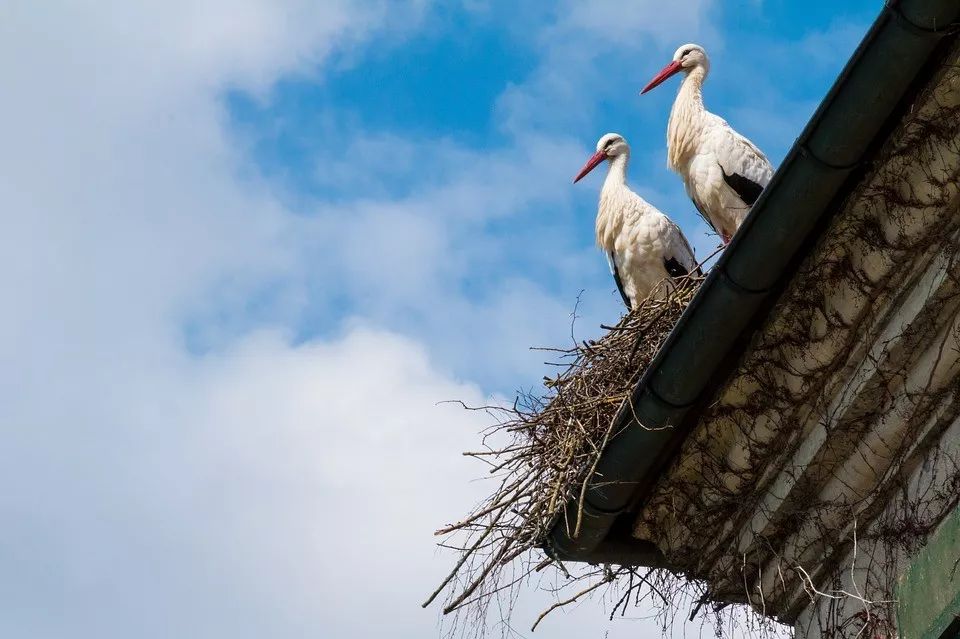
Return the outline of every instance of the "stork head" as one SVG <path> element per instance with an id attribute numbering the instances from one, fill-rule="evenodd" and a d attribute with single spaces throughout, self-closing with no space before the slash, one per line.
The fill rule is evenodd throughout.
<path id="1" fill-rule="evenodd" d="M 688 73 L 697 67 L 709 71 L 709 60 L 703 47 L 693 43 L 683 45 L 677 49 L 671 62 L 667 65 L 640 91 L 644 94 L 662 83 L 672 76 L 682 71 Z"/>
<path id="2" fill-rule="evenodd" d="M 598 140 L 596 147 L 596 152 L 586 163 L 581 170 L 575 177 L 573 183 L 577 182 L 589 173 L 602 162 L 607 159 L 612 159 L 618 156 L 624 155 L 629 156 L 629 146 L 621 134 L 614 133 L 607 133 Z"/>

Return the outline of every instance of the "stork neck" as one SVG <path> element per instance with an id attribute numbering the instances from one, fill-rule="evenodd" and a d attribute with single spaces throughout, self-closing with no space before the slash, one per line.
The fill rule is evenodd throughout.
<path id="1" fill-rule="evenodd" d="M 603 186 L 603 190 L 622 187 L 626 185 L 626 172 L 630 157 L 626 154 L 622 154 L 614 157 L 609 161 L 609 168 Z"/>
<path id="2" fill-rule="evenodd" d="M 675 104 L 675 109 L 677 104 L 683 104 L 688 108 L 701 111 L 701 113 L 704 109 L 702 94 L 702 89 L 707 73 L 705 68 L 701 66 L 697 66 L 688 72 L 681 83 L 678 93 L 678 98 Z"/>
<path id="3" fill-rule="evenodd" d="M 631 191 L 626 183 L 626 173 L 629 157 L 626 153 L 610 159 L 606 178 L 600 192 L 600 198 L 596 223 L 596 237 L 598 245 L 606 251 L 615 250 L 617 239 L 625 222 L 625 210 L 633 210 L 623 205 L 629 201 Z"/>
<path id="4" fill-rule="evenodd" d="M 671 168 L 678 171 L 689 159 L 695 151 L 703 124 L 705 110 L 702 94 L 702 86 L 707 74 L 703 67 L 698 66 L 691 70 L 685 77 L 680 87 L 669 118 L 667 135 L 668 151 L 668 163 Z"/>

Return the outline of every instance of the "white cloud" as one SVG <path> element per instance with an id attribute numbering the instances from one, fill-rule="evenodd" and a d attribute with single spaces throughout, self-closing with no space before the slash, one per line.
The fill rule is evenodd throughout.
<path id="1" fill-rule="evenodd" d="M 475 433 L 489 422 L 484 415 L 437 402 L 441 398 L 485 401 L 476 387 L 455 382 L 429 362 L 422 345 L 382 331 L 359 328 L 334 341 L 293 344 L 273 330 L 253 333 L 224 351 L 198 360 L 183 354 L 147 366 L 109 357 L 93 375 L 80 365 L 64 371 L 74 380 L 76 397 L 37 383 L 6 412 L 5 446 L 0 461 L 0 508 L 7 523 L 0 532 L 0 559 L 6 567 L 0 588 L 10 612 L 0 620 L 0 633 L 11 636 L 202 637 L 392 636 L 418 638 L 438 633 L 436 609 L 421 610 L 418 605 L 450 566 L 450 555 L 434 551 L 430 531 L 455 518 L 486 491 L 479 465 L 453 453 L 475 446 Z M 593 603 L 554 617 L 543 626 L 599 633 L 607 626 L 602 606 Z M 547 596 L 527 591 L 513 621 L 523 628 L 547 602 Z M 638 624 L 620 622 L 611 637 L 635 636 Z"/>
<path id="2" fill-rule="evenodd" d="M 581 287 L 599 280 L 592 316 L 580 325 L 587 338 L 601 321 L 615 321 L 620 302 L 601 298 L 614 288 L 601 255 L 591 246 L 572 242 L 571 221 L 577 221 L 590 242 L 593 220 L 572 204 L 575 193 L 592 201 L 596 194 L 571 187 L 570 176 L 581 162 L 585 150 L 567 138 L 529 135 L 515 138 L 507 148 L 484 152 L 467 149 L 446 140 L 410 140 L 381 135 L 360 139 L 343 154 L 340 149 L 326 150 L 320 163 L 329 176 L 356 174 L 375 183 L 384 177 L 369 168 L 379 162 L 368 155 L 385 154 L 402 159 L 387 172 L 410 176 L 407 192 L 397 197 L 369 186 L 361 189 L 373 195 L 345 202 L 321 203 L 310 209 L 311 223 L 302 230 L 311 239 L 300 246 L 311 253 L 301 260 L 311 264 L 299 285 L 307 290 L 313 314 L 321 313 L 348 295 L 361 316 L 426 338 L 436 358 L 485 382 L 508 379 L 539 379 L 543 357 L 527 348 L 568 341 L 570 315 Z M 430 164 L 428 177 L 416 177 L 421 162 L 402 163 L 403 157 L 417 157 Z M 540 282 L 547 278 L 561 283 L 548 287 Z"/>
<path id="3" fill-rule="evenodd" d="M 806 62 L 835 71 L 839 71 L 839 67 L 852 53 L 863 38 L 868 29 L 869 24 L 859 21 L 843 20 L 836 20 L 824 29 L 814 29 L 805 34 L 795 47 L 791 48 L 786 54 L 794 56 L 801 55 Z"/>
<path id="4" fill-rule="evenodd" d="M 0 553 L 5 569 L 0 585 L 6 604 L 0 630 L 4 636 L 316 636 L 338 627 L 345 636 L 373 592 L 404 622 L 393 629 L 418 637 L 435 625 L 415 606 L 432 576 L 406 581 L 405 573 L 433 554 L 428 531 L 451 508 L 450 495 L 434 487 L 463 463 L 450 453 L 475 432 L 477 416 L 435 404 L 447 398 L 479 399 L 478 391 L 431 367 L 421 347 L 387 332 L 357 329 L 336 340 L 296 345 L 272 332 L 250 335 L 200 359 L 186 352 L 180 322 L 211 290 L 235 299 L 300 269 L 302 223 L 255 180 L 224 131 L 218 92 L 226 85 L 263 91 L 281 74 L 310 71 L 341 42 L 355 42 L 388 18 L 411 19 L 387 5 L 333 4 L 250 2 L 64 6 L 60 13 L 21 3 L 4 11 L 0 59 L 6 98 L 0 106 L 0 217 L 0 282 L 8 299 L 0 324 L 0 400 L 3 431 Z"/>
<path id="5" fill-rule="evenodd" d="M 272 284 L 286 290 L 276 318 L 281 327 L 306 302 L 293 281 L 314 278 L 317 258 L 309 249 L 334 251 L 344 237 L 358 246 L 362 227 L 345 225 L 346 236 L 323 237 L 324 224 L 291 214 L 253 173 L 224 129 L 220 92 L 228 85 L 263 92 L 282 74 L 316 73 L 316 63 L 399 20 L 404 25 L 417 16 L 390 3 L 204 3 L 66 6 L 59 13 L 20 3 L 3 14 L 0 62 L 6 98 L 0 105 L 0 217 L 0 281 L 8 301 L 0 321 L 2 433 L 0 559 L 5 567 L 0 586 L 5 603 L 0 635 L 37 637 L 204 636 L 428 636 L 437 626 L 436 613 L 417 606 L 450 562 L 434 551 L 431 528 L 460 514 L 476 489 L 466 482 L 480 472 L 455 453 L 473 443 L 480 416 L 436 403 L 447 398 L 481 402 L 481 393 L 430 362 L 422 346 L 384 330 L 358 327 L 330 340 L 295 344 L 284 329 L 231 336 L 201 358 L 185 348 L 182 321 L 197 314 L 230 313 Z M 444 233 L 398 252 L 395 238 L 426 227 L 429 217 L 463 215 L 468 221 L 505 213 L 510 204 L 470 182 L 455 179 L 394 209 L 370 206 L 363 220 L 382 223 L 372 247 L 395 256 L 401 293 L 412 296 L 444 270 L 433 259 L 450 241 Z M 341 269 L 352 288 L 383 276 L 364 267 Z M 509 164 L 482 177 L 517 182 Z M 509 330 L 510 307 L 488 316 Z M 540 293 L 517 284 L 525 305 Z M 464 198 L 470 206 L 452 212 L 443 205 Z M 460 300 L 461 316 L 479 310 Z M 487 330 L 478 316 L 469 330 Z"/>
<path id="6" fill-rule="evenodd" d="M 257 273 L 290 267 L 283 242 L 297 231 L 262 186 L 236 180 L 245 166 L 223 131 L 219 91 L 224 84 L 241 82 L 255 89 L 282 73 L 308 70 L 328 54 L 342 33 L 357 34 L 375 29 L 366 6 L 342 2 L 315 5 L 271 2 L 211 3 L 140 3 L 109 8 L 101 4 L 69 4 L 61 14 L 20 3 L 3 19 L 4 37 L 0 39 L 0 71 L 5 79 L 0 135 L 4 142 L 0 157 L 0 184 L 5 232 L 0 240 L 3 289 L 35 302 L 71 308 L 73 322 L 89 321 L 87 326 L 65 326 L 51 313 L 28 318 L 34 304 L 22 303 L 20 311 L 4 316 L 5 334 L 40 331 L 50 336 L 81 329 L 110 333 L 155 323 L 155 318 L 227 273 Z M 102 322 L 103 304 L 124 300 L 110 309 L 110 321 Z M 186 32 L 194 34 L 197 45 L 183 45 Z M 347 9 L 361 7 L 353 22 Z"/>
<path id="7" fill-rule="evenodd" d="M 626 47 L 635 50 L 646 46 L 645 40 L 655 43 L 658 47 L 675 48 L 684 42 L 678 42 L 684 37 L 695 39 L 712 32 L 712 24 L 708 17 L 714 5 L 713 0 L 690 0 L 666 4 L 650 0 L 626 3 L 615 0 L 598 0 L 590 3 L 572 1 L 565 3 L 558 13 L 561 17 L 554 32 L 546 33 L 548 38 L 572 34 L 580 37 L 587 36 L 608 46 Z"/>
<path id="8" fill-rule="evenodd" d="M 531 370 L 522 346 L 555 343 L 565 335 L 572 298 L 556 300 L 530 278 L 499 277 L 478 296 L 462 292 L 476 270 L 495 269 L 505 248 L 482 231 L 534 205 L 557 208 L 558 224 L 571 218 L 569 179 L 585 146 L 515 129 L 510 147 L 490 157 L 449 144 L 438 156 L 450 164 L 438 186 L 417 188 L 397 201 L 380 194 L 305 217 L 292 214 L 250 165 L 224 127 L 223 89 L 237 88 L 267 97 L 277 78 L 304 73 L 321 81 L 324 65 L 348 59 L 373 38 L 383 47 L 419 23 L 425 3 L 184 0 L 120 4 L 64 2 L 54 11 L 35 2 L 5 7 L 0 26 L 0 72 L 5 96 L 0 105 L 0 283 L 7 300 L 0 321 L 0 400 L 4 445 L 0 453 L 1 591 L 7 613 L 0 620 L 0 635 L 21 636 L 427 636 L 435 627 L 435 612 L 416 607 L 450 562 L 431 547 L 430 529 L 457 514 L 484 488 L 465 483 L 480 472 L 454 454 L 474 441 L 481 416 L 435 402 L 454 398 L 482 402 L 482 392 L 449 372 L 470 365 L 479 377 Z M 300 342 L 291 337 L 299 312 L 336 288 L 356 298 L 369 297 L 364 315 L 333 338 Z M 531 241 L 527 259 L 568 282 L 582 279 L 589 259 L 602 271 L 602 257 L 573 248 L 550 255 Z M 602 633 L 602 613 L 591 605 L 544 626 Z M 568 89 L 537 78 L 559 73 L 558 56 L 521 90 L 548 102 Z M 199 356 L 187 348 L 183 321 L 196 318 L 215 348 Z M 410 146 L 387 139 L 404 171 L 411 171 Z M 387 324 L 432 338 L 432 349 L 379 326 Z M 589 15 L 582 41 L 600 41 L 606 28 Z M 632 636 L 638 627 L 626 623 L 617 630 Z M 531 596 L 528 612 L 543 601 Z"/>
<path id="9" fill-rule="evenodd" d="M 868 29 L 869 23 L 843 18 L 836 19 L 826 28 L 809 30 L 796 39 L 772 37 L 762 31 L 754 34 L 740 44 L 743 50 L 764 52 L 760 57 L 743 56 L 731 51 L 722 51 L 716 76 L 710 80 L 737 92 L 737 106 L 728 113 L 731 124 L 759 145 L 776 165 L 784 157 L 800 131 L 813 114 L 819 102 Z M 749 91 L 743 91 L 744 85 L 737 79 L 750 76 Z M 802 64 L 802 73 L 797 71 Z M 791 78 L 785 83 L 782 78 Z"/>
<path id="10" fill-rule="evenodd" d="M 591 122 L 598 107 L 605 100 L 626 101 L 636 99 L 645 75 L 659 68 L 659 61 L 685 41 L 714 41 L 718 39 L 708 18 L 715 4 L 713 0 L 687 0 L 669 3 L 645 0 L 626 3 L 615 0 L 601 0 L 594 2 L 563 2 L 553 13 L 553 22 L 545 28 L 534 30 L 535 48 L 542 58 L 532 77 L 504 92 L 499 105 L 505 128 L 510 131 L 541 129 L 548 126 L 570 130 Z M 518 29 L 525 38 L 529 33 Z M 545 105 L 558 105 L 545 110 Z"/>
<path id="11" fill-rule="evenodd" d="M 440 479 L 463 474 L 464 462 L 448 452 L 464 445 L 478 428 L 478 415 L 436 403 L 438 396 L 479 400 L 476 389 L 451 382 L 431 367 L 421 347 L 389 334 L 358 330 L 331 344 L 305 344 L 295 348 L 278 334 L 254 334 L 225 353 L 199 362 L 182 357 L 164 366 L 137 366 L 131 376 L 124 361 L 107 363 L 93 376 L 110 382 L 109 388 L 75 377 L 80 393 L 99 393 L 99 397 L 58 397 L 56 403 L 34 393 L 7 412 L 2 481 L 9 488 L 0 499 L 6 525 L 0 535 L 0 553 L 7 568 L 0 584 L 9 606 L 0 626 L 6 636 L 304 636 L 338 628 L 345 634 L 369 596 L 379 593 L 391 610 L 416 609 L 415 593 L 402 600 L 399 580 L 413 557 L 430 560 L 429 529 L 451 506 L 452 491 Z M 422 592 L 429 576 L 410 579 Z M 372 579 L 377 570 L 389 580 Z"/>

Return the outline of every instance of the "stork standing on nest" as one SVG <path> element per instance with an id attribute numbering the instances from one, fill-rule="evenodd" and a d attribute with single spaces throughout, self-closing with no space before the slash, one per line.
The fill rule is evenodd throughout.
<path id="1" fill-rule="evenodd" d="M 609 165 L 607 175 L 601 190 L 596 225 L 597 244 L 606 252 L 618 288 L 628 309 L 634 309 L 665 280 L 684 276 L 692 272 L 700 273 L 693 251 L 680 229 L 673 221 L 631 190 L 626 183 L 626 174 L 630 151 L 629 145 L 621 135 L 609 132 L 597 142 L 596 151 L 573 180 L 575 184 L 606 159 Z M 669 289 L 669 285 L 659 287 L 664 295 Z"/>
<path id="2" fill-rule="evenodd" d="M 731 128 L 724 119 L 706 110 L 703 103 L 702 87 L 710 68 L 709 60 L 703 47 L 688 43 L 677 50 L 671 63 L 666 66 L 641 90 L 642 95 L 682 71 L 685 75 L 671 111 L 667 130 L 668 166 L 682 177 L 688 194 L 700 213 L 727 245 L 772 176 L 773 168 L 766 156 L 749 140 Z"/>

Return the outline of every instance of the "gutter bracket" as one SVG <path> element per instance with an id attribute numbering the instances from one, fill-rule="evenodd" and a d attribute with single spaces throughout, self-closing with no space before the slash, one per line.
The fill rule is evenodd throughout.
<path id="1" fill-rule="evenodd" d="M 885 8 L 905 30 L 921 37 L 929 36 L 942 37 L 960 32 L 960 22 L 949 23 L 943 27 L 929 27 L 922 25 L 916 23 L 905 15 L 901 9 L 898 2 L 896 3 L 892 0 L 885 0 L 884 4 Z"/>
<path id="2" fill-rule="evenodd" d="M 696 403 L 696 399 L 692 401 L 679 404 L 668 400 L 654 387 L 653 383 L 648 383 L 646 389 L 655 399 L 670 409 L 679 410 L 685 410 L 691 407 Z M 670 424 L 658 424 L 659 428 L 654 428 L 650 425 L 642 424 L 640 426 L 649 430 L 659 430 L 671 427 L 673 426 Z"/>
<path id="3" fill-rule="evenodd" d="M 725 267 L 719 269 L 720 271 L 720 277 L 732 287 L 735 290 L 741 293 L 752 296 L 757 295 L 766 295 L 771 289 L 771 287 L 767 287 L 759 289 L 755 289 L 750 287 L 745 286 L 735 280 Z"/>
<path id="4" fill-rule="evenodd" d="M 800 144 L 798 149 L 801 157 L 812 161 L 819 166 L 828 170 L 835 171 L 842 171 L 844 172 L 851 171 L 861 165 L 863 160 L 860 158 L 848 164 L 840 165 L 828 162 L 819 157 L 809 148 L 808 143 L 805 141 Z"/>

